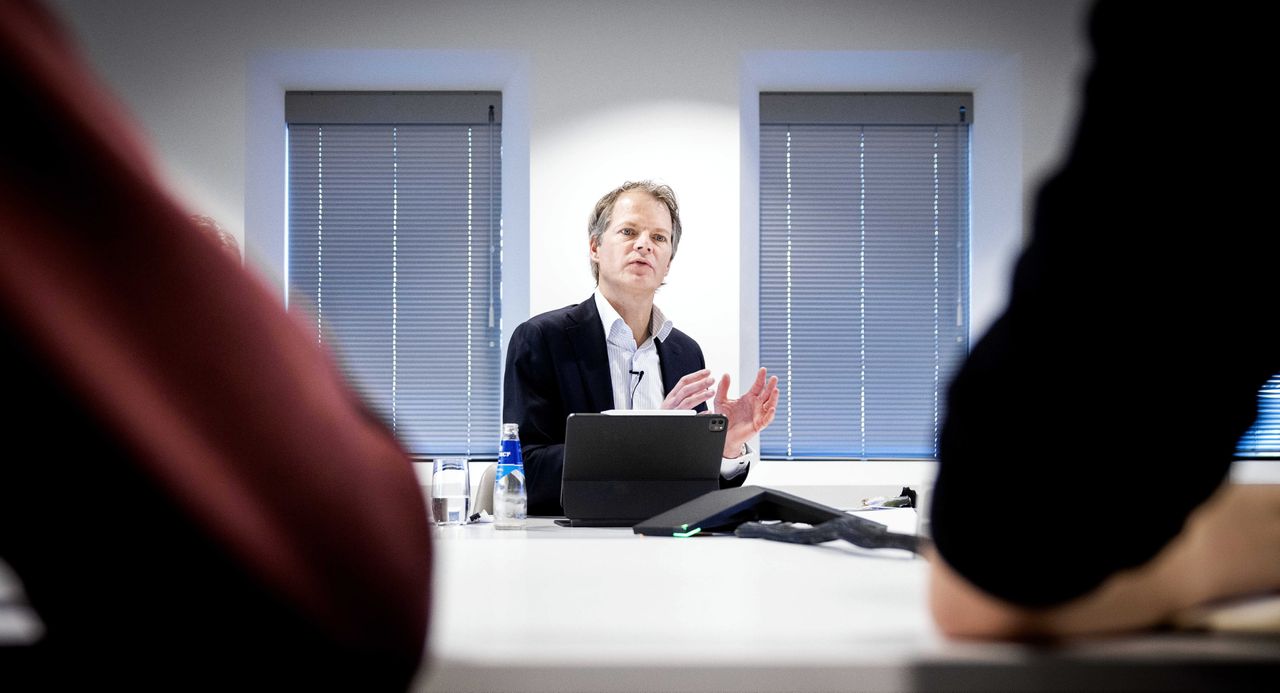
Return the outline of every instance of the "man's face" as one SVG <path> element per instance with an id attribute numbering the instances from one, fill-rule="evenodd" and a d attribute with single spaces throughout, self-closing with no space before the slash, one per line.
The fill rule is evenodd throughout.
<path id="1" fill-rule="evenodd" d="M 599 264 L 599 284 L 606 294 L 652 295 L 663 282 L 668 272 L 672 256 L 672 223 L 670 214 L 665 204 L 644 191 L 628 191 L 617 198 L 613 206 L 610 222 L 597 242 L 590 246 L 591 259 Z"/>

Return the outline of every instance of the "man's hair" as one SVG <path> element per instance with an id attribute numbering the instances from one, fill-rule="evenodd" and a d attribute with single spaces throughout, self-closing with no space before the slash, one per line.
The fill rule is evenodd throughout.
<path id="1" fill-rule="evenodd" d="M 601 237 L 610 223 L 613 207 L 618 197 L 624 193 L 636 190 L 645 192 L 666 205 L 672 219 L 672 258 L 674 258 L 680 241 L 682 230 L 678 205 L 674 192 L 669 186 L 648 180 L 633 182 L 629 181 L 607 193 L 597 202 L 588 220 L 588 229 L 590 242 L 597 247 Z M 599 267 L 597 262 L 590 260 L 593 277 L 598 285 L 599 279 Z"/>

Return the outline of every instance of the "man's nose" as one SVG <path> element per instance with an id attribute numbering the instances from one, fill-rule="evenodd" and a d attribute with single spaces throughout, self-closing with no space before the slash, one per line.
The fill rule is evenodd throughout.
<path id="1" fill-rule="evenodd" d="M 653 245 L 649 234 L 643 232 L 637 235 L 634 247 L 637 251 L 643 251 L 645 250 L 652 251 Z"/>

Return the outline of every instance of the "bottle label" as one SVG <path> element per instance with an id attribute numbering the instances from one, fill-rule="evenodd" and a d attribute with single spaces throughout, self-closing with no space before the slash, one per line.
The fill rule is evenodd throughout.
<path id="1" fill-rule="evenodd" d="M 496 478 L 500 479 L 516 470 L 523 472 L 522 454 L 520 444 L 518 440 L 501 440 L 496 473 Z"/>
<path id="2" fill-rule="evenodd" d="M 499 464 L 496 469 L 495 478 L 495 485 L 509 475 L 515 473 L 517 478 L 523 479 L 523 468 L 520 466 Z"/>

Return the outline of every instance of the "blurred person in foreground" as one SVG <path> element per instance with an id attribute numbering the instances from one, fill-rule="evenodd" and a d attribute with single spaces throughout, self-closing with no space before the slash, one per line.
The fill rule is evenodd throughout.
<path id="1" fill-rule="evenodd" d="M 0 80 L 7 95 L 7 121 L 25 136 L 7 141 L 0 164 L 0 346 L 10 407 L 2 429 L 10 454 L 0 473 L 0 557 L 12 567 L 45 630 L 35 642 L 0 648 L 0 687 L 21 683 L 47 689 L 122 682 L 131 688 L 333 687 L 357 690 L 406 688 L 421 661 L 427 630 L 431 558 L 428 518 L 410 463 L 390 433 L 363 408 L 321 349 L 264 285 L 248 274 L 168 196 L 132 126 L 86 68 L 53 18 L 32 1 L 0 2 Z"/>
<path id="2" fill-rule="evenodd" d="M 1275 142 L 1242 125 L 1255 113 L 1257 85 L 1268 82 L 1270 61 L 1258 30 L 1269 23 L 1237 12 L 1103 2 L 1094 8 L 1089 25 L 1095 56 L 1073 145 L 1063 168 L 1040 191 L 1034 222 L 1034 237 L 1018 263 L 1008 307 L 976 347 L 952 384 L 931 518 L 939 560 L 933 561 L 932 612 L 943 631 L 957 636 L 1022 638 L 1122 630 L 1160 625 L 1198 604 L 1280 589 L 1280 487 L 1224 485 L 1237 442 L 1255 419 L 1259 388 L 1280 369 L 1275 264 L 1280 247 L 1269 207 L 1272 181 L 1249 161 L 1274 161 Z M 1186 75 L 1207 75 L 1213 89 L 1187 92 Z M 995 488 L 1009 504 L 987 502 Z"/>

